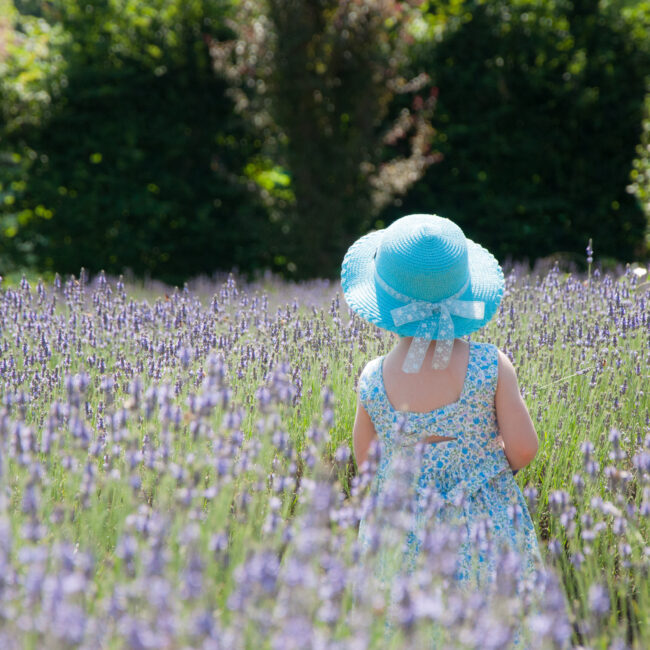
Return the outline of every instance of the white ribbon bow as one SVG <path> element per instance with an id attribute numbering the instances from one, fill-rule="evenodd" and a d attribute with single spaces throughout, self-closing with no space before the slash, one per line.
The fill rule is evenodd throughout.
<path id="1" fill-rule="evenodd" d="M 451 315 L 477 320 L 484 318 L 485 305 L 484 301 L 466 301 L 457 299 L 467 288 L 469 281 L 456 293 L 448 298 L 435 303 L 415 299 L 398 292 L 388 285 L 375 270 L 376 282 L 388 293 L 398 300 L 408 303 L 390 311 L 396 328 L 412 322 L 419 322 L 417 329 L 404 361 L 402 369 L 405 373 L 417 373 L 421 367 L 431 340 L 437 340 L 432 365 L 433 369 L 445 369 L 449 363 L 455 337 L 454 324 Z M 433 317 L 437 312 L 439 315 L 437 324 Z"/>

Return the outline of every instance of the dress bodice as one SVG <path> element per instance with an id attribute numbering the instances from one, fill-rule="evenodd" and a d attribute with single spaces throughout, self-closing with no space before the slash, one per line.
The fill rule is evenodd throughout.
<path id="1" fill-rule="evenodd" d="M 359 378 L 359 394 L 361 402 L 371 418 L 381 444 L 381 457 L 373 489 L 380 489 L 390 472 L 396 456 L 417 458 L 421 464 L 417 478 L 418 490 L 431 490 L 445 500 L 454 501 L 463 494 L 468 495 L 479 489 L 484 483 L 500 473 L 510 469 L 505 453 L 495 441 L 498 435 L 495 404 L 498 363 L 498 350 L 493 344 L 470 342 L 468 366 L 461 394 L 457 401 L 425 413 L 398 410 L 393 407 L 387 396 L 383 379 L 383 357 L 376 358 L 367 364 Z M 416 444 L 431 435 L 454 438 L 447 441 L 425 443 L 423 447 Z"/>

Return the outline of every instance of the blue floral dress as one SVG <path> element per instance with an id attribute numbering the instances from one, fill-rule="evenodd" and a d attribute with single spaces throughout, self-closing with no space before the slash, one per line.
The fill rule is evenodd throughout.
<path id="1" fill-rule="evenodd" d="M 435 534 L 447 525 L 456 531 L 455 556 L 451 576 L 462 586 L 484 587 L 494 580 L 498 560 L 496 550 L 515 551 L 519 554 L 522 578 L 541 565 L 541 557 L 534 528 L 525 499 L 515 480 L 503 450 L 495 441 L 498 435 L 495 405 L 498 361 L 498 349 L 490 344 L 470 342 L 468 366 L 461 394 L 456 402 L 426 413 L 399 411 L 392 406 L 386 394 L 383 378 L 383 357 L 375 359 L 364 368 L 359 381 L 359 394 L 361 402 L 371 418 L 379 438 L 381 455 L 370 493 L 369 507 L 361 520 L 359 535 L 362 550 L 381 548 L 383 542 L 377 540 L 378 529 L 384 534 L 394 515 L 407 513 L 408 523 L 401 528 L 402 545 L 397 565 L 400 570 L 412 568 L 427 534 Z M 406 482 L 411 489 L 408 507 L 401 504 L 395 486 Z M 416 444 L 431 435 L 454 439 L 441 442 Z M 376 512 L 382 504 L 385 512 L 393 506 L 391 516 L 381 521 Z M 385 563 L 381 564 L 384 582 L 391 579 Z"/>

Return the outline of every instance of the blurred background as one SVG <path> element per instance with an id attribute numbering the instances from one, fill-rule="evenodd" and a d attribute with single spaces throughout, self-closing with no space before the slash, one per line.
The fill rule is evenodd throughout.
<path id="1" fill-rule="evenodd" d="M 0 0 L 0 273 L 79 273 L 80 268 L 178 283 L 199 275 L 234 269 L 250 275 L 269 269 L 290 278 L 336 277 L 345 250 L 356 237 L 408 213 L 427 212 L 449 217 L 503 261 L 555 258 L 581 264 L 590 237 L 598 259 L 628 261 L 648 259 L 650 204 L 650 1 L 569 0 L 404 2 L 377 0 L 57 0 Z"/>

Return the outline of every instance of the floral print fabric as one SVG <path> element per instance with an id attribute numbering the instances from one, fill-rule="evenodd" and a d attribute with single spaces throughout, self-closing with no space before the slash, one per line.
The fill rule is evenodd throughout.
<path id="1" fill-rule="evenodd" d="M 383 378 L 383 357 L 375 359 L 364 368 L 359 381 L 359 394 L 361 402 L 371 418 L 379 438 L 381 454 L 377 471 L 372 483 L 368 508 L 361 520 L 359 539 L 364 550 L 381 548 L 389 533 L 387 526 L 393 529 L 392 536 L 403 540 L 398 554 L 385 554 L 379 564 L 379 579 L 389 583 L 393 570 L 413 569 L 423 540 L 446 528 L 454 529 L 456 536 L 453 577 L 466 586 L 483 587 L 493 582 L 498 562 L 496 550 L 517 551 L 523 564 L 522 579 L 542 563 L 535 531 L 524 497 L 516 483 L 504 452 L 496 442 L 498 431 L 494 401 L 497 381 L 498 349 L 490 344 L 470 342 L 469 362 L 461 394 L 456 402 L 426 413 L 399 411 L 392 406 L 386 394 Z M 436 443 L 421 443 L 423 439 L 433 435 L 454 439 Z M 395 503 L 406 494 L 409 500 L 395 507 Z M 394 517 L 402 518 L 401 527 L 395 522 Z"/>

